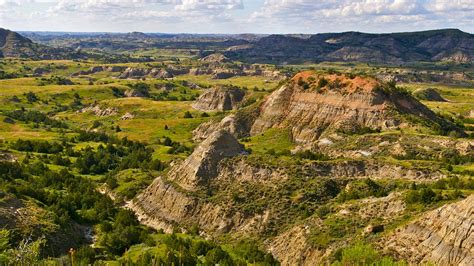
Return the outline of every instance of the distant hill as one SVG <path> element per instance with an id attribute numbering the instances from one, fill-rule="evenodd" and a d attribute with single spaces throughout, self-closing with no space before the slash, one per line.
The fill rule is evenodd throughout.
<path id="1" fill-rule="evenodd" d="M 468 63 L 474 61 L 474 35 L 455 29 L 446 29 L 418 32 L 383 34 L 372 34 L 356 32 L 332 33 L 317 34 L 304 38 L 286 35 L 273 35 L 262 38 L 243 47 L 232 47 L 227 51 L 226 56 L 235 59 L 254 62 L 291 63 L 326 61 L 346 61 L 401 64 L 402 63 L 421 61 L 447 61 L 459 63 Z"/>
<path id="2" fill-rule="evenodd" d="M 80 54 L 68 49 L 54 48 L 47 46 L 35 43 L 29 39 L 15 32 L 6 29 L 0 28 L 0 57 L 28 58 L 31 59 L 67 59 L 80 57 Z"/>
<path id="3" fill-rule="evenodd" d="M 4 57 L 19 58 L 26 58 L 34 60 L 60 60 L 83 59 L 96 59 L 111 63 L 118 62 L 137 62 L 146 61 L 148 58 L 135 58 L 125 55 L 121 55 L 104 52 L 100 53 L 97 53 L 85 51 L 79 46 L 75 47 L 52 47 L 49 45 L 37 43 L 26 37 L 16 32 L 1 28 L 0 29 L 0 58 Z M 145 34 L 137 33 L 131 33 L 127 35 L 129 39 L 138 38 L 139 35 L 142 39 Z"/>

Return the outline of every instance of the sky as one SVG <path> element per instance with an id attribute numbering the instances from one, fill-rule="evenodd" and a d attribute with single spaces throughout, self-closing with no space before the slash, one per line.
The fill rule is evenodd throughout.
<path id="1" fill-rule="evenodd" d="M 80 32 L 130 32 L 134 31 L 147 32 L 180 33 L 311 33 L 353 31 L 372 32 L 390 32 L 413 31 L 446 28 L 457 28 L 467 32 L 474 33 L 474 0 L 318 0 L 111 0 L 0 0 L 0 27 L 18 31 L 57 31 Z"/>

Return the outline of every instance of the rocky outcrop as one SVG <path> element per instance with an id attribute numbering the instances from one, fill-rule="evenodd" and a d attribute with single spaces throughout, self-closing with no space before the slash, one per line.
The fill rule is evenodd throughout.
<path id="1" fill-rule="evenodd" d="M 409 95 L 373 78 L 363 77 L 350 77 L 343 74 L 319 75 L 309 71 L 297 74 L 292 80 L 271 94 L 260 108 L 260 114 L 251 128 L 250 135 L 259 134 L 270 128 L 290 128 L 293 139 L 299 143 L 312 143 L 322 136 L 332 132 L 354 132 L 366 128 L 374 130 L 381 130 L 395 128 L 401 125 L 403 121 L 401 114 L 410 114 L 432 123 L 448 123 L 438 117 L 425 106 Z"/>
<path id="2" fill-rule="evenodd" d="M 134 89 L 128 89 L 124 92 L 124 96 L 127 97 L 146 97 L 146 95 L 138 90 Z"/>
<path id="3" fill-rule="evenodd" d="M 194 190 L 209 183 L 210 179 L 215 178 L 218 174 L 218 164 L 222 159 L 239 155 L 245 152 L 243 147 L 231 134 L 224 130 L 220 130 L 211 135 L 195 149 L 195 150 L 184 162 L 170 170 L 168 177 L 171 180 L 179 184 L 183 188 L 190 190 Z"/>
<path id="4" fill-rule="evenodd" d="M 197 128 L 193 132 L 193 140 L 199 142 L 207 138 L 214 132 L 220 130 L 225 130 L 231 134 L 236 138 L 248 137 L 251 127 L 258 115 L 258 109 L 254 106 L 251 106 L 241 109 L 237 113 L 224 117 L 220 122 L 210 121 L 202 124 Z"/>
<path id="5" fill-rule="evenodd" d="M 17 157 L 16 157 L 12 154 L 10 152 L 2 150 L 0 150 L 0 162 L 4 161 L 9 162 L 15 162 L 17 161 Z"/>
<path id="6" fill-rule="evenodd" d="M 121 72 L 128 68 L 121 66 L 94 66 L 86 70 L 80 71 L 76 73 L 72 74 L 72 76 L 90 75 L 93 74 L 100 72 Z"/>
<path id="7" fill-rule="evenodd" d="M 197 110 L 206 111 L 224 111 L 237 109 L 243 100 L 245 95 L 244 91 L 238 88 L 230 87 L 215 87 L 208 90 L 201 95 L 192 106 Z"/>
<path id="8" fill-rule="evenodd" d="M 162 79 L 171 78 L 175 76 L 168 71 L 168 70 L 160 68 L 150 68 L 152 69 L 136 68 L 130 67 L 126 69 L 117 77 L 120 79 L 139 79 L 149 77 Z"/>
<path id="9" fill-rule="evenodd" d="M 106 107 L 107 108 L 102 108 L 98 105 L 90 105 L 92 106 L 85 107 L 76 112 L 81 113 L 93 112 L 96 116 L 102 117 L 116 115 L 118 111 L 116 108 Z"/>
<path id="10" fill-rule="evenodd" d="M 220 53 L 214 53 L 216 54 L 211 54 L 200 59 L 199 60 L 199 61 L 209 63 L 218 63 L 220 64 L 225 63 L 229 63 L 232 61 L 224 55 Z"/>
<path id="11" fill-rule="evenodd" d="M 128 112 L 122 116 L 121 117 L 120 119 L 123 120 L 130 120 L 134 118 L 135 116 L 132 114 Z"/>
<path id="12" fill-rule="evenodd" d="M 136 214 L 140 222 L 156 229 L 162 229 L 168 232 L 172 232 L 174 226 L 178 225 L 185 228 L 196 225 L 203 229 L 207 234 L 220 235 L 230 231 L 237 232 L 244 234 L 262 230 L 268 221 L 268 213 L 252 215 L 247 215 L 237 212 L 233 212 L 229 209 L 188 194 L 184 191 L 177 190 L 175 186 L 166 182 L 160 176 L 133 201 L 128 204 L 128 208 L 132 209 Z"/>
<path id="13" fill-rule="evenodd" d="M 307 225 L 298 225 L 279 235 L 270 242 L 268 249 L 279 261 L 283 265 L 287 266 L 292 265 L 308 266 L 317 265 L 324 265 L 323 258 L 326 252 L 323 250 L 319 250 L 311 246 L 309 242 L 310 231 Z"/>
<path id="14" fill-rule="evenodd" d="M 386 164 L 378 162 L 374 160 L 346 160 L 348 161 L 326 162 L 313 162 L 303 166 L 303 170 L 310 176 L 314 176 L 340 178 L 361 178 L 384 179 L 402 179 L 422 181 L 435 180 L 445 177 L 445 175 L 437 171 L 433 171 L 433 169 L 415 168 L 408 168 L 397 165 Z"/>
<path id="15" fill-rule="evenodd" d="M 225 131 L 218 131 L 213 134 L 205 141 L 199 145 L 193 153 L 183 162 L 172 167 L 166 177 L 157 177 L 153 183 L 132 201 L 128 205 L 137 215 L 141 222 L 157 229 L 163 229 L 170 232 L 175 224 L 184 227 L 189 227 L 196 224 L 207 233 L 219 235 L 231 231 L 244 234 L 248 232 L 254 233 L 264 229 L 263 225 L 268 222 L 268 212 L 257 214 L 245 214 L 233 211 L 224 206 L 210 202 L 194 193 L 197 190 L 205 190 L 210 182 L 214 180 L 229 180 L 230 175 L 222 174 L 226 172 L 218 169 L 222 166 L 221 161 L 243 153 L 243 146 L 231 135 Z M 232 175 L 238 179 L 243 175 L 251 173 L 257 176 L 266 176 L 269 171 L 261 170 L 252 171 L 248 169 Z"/>
<path id="16" fill-rule="evenodd" d="M 447 100 L 442 97 L 436 89 L 432 88 L 426 88 L 424 89 L 418 89 L 413 92 L 413 96 L 420 100 L 429 101 L 446 102 Z"/>
<path id="17" fill-rule="evenodd" d="M 446 205 L 427 213 L 420 218 L 397 230 L 390 236 L 384 239 L 380 245 L 387 252 L 414 264 L 426 263 L 429 262 L 441 265 L 474 265 L 474 194 L 466 199 L 456 203 Z"/>

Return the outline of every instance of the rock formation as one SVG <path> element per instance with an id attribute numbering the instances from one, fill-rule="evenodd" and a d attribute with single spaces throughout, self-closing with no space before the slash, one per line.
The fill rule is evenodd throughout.
<path id="1" fill-rule="evenodd" d="M 218 63 L 220 64 L 225 63 L 229 63 L 232 61 L 229 59 L 224 55 L 220 53 L 214 53 L 216 54 L 211 54 L 200 59 L 199 61 L 209 63 Z"/>
<path id="2" fill-rule="evenodd" d="M 366 128 L 374 130 L 383 130 L 401 126 L 403 120 L 402 113 L 417 116 L 424 120 L 434 123 L 448 123 L 436 116 L 433 112 L 409 95 L 373 78 L 356 76 L 352 77 L 342 74 L 318 75 L 310 71 L 297 74 L 291 81 L 270 95 L 260 108 L 260 114 L 252 126 L 250 134 L 255 135 L 263 132 L 267 129 L 274 127 L 281 128 L 290 128 L 294 140 L 299 143 L 312 143 L 325 134 L 332 132 L 354 132 Z"/>
<path id="3" fill-rule="evenodd" d="M 167 69 L 157 68 L 146 69 L 142 68 L 136 68 L 130 67 L 126 69 L 117 77 L 120 79 L 139 79 L 148 77 L 155 78 L 163 79 L 170 78 L 174 77 L 174 75 L 170 73 Z"/>
<path id="4" fill-rule="evenodd" d="M 90 105 L 92 106 L 85 107 L 76 112 L 81 113 L 93 112 L 96 116 L 102 117 L 116 115 L 118 111 L 116 108 L 106 107 L 108 108 L 102 108 L 98 105 Z"/>
<path id="5" fill-rule="evenodd" d="M 194 195 L 193 192 L 197 190 L 206 190 L 208 183 L 221 178 L 226 179 L 229 175 L 218 177 L 221 172 L 218 169 L 222 160 L 244 153 L 243 146 L 231 135 L 225 131 L 217 131 L 197 147 L 195 151 L 183 162 L 172 167 L 166 176 L 158 178 L 132 202 L 128 205 L 138 216 L 141 222 L 155 228 L 163 229 L 170 232 L 174 224 L 185 226 L 197 225 L 210 234 L 223 234 L 231 230 L 240 232 L 260 230 L 268 218 L 266 214 L 245 215 L 241 213 L 232 211 L 218 204 L 214 204 Z M 252 173 L 258 176 L 269 173 L 256 171 Z"/>
<path id="6" fill-rule="evenodd" d="M 447 100 L 442 97 L 436 89 L 432 88 L 427 88 L 423 89 L 418 89 L 413 92 L 413 94 L 416 98 L 420 100 L 431 101 L 446 102 Z"/>
<path id="7" fill-rule="evenodd" d="M 406 260 L 413 264 L 417 264 L 429 262 L 441 265 L 474 265 L 474 196 L 469 196 L 468 198 L 456 203 L 445 205 L 435 210 L 428 212 L 420 218 L 397 230 L 393 234 L 382 241 L 381 246 L 389 253 Z"/>
<path id="8" fill-rule="evenodd" d="M 230 87 L 215 87 L 208 90 L 201 95 L 192 106 L 197 110 L 206 111 L 224 111 L 237 109 L 243 100 L 245 95 L 244 91 L 238 88 Z"/>
<path id="9" fill-rule="evenodd" d="M 227 157 L 232 157 L 244 153 L 244 148 L 231 134 L 224 130 L 221 130 L 214 133 L 198 146 L 192 154 L 181 164 L 170 171 L 168 178 L 178 183 L 182 187 L 188 190 L 194 190 L 203 185 L 207 184 L 209 180 L 216 177 L 218 173 L 217 170 L 218 163 L 223 159 Z"/>

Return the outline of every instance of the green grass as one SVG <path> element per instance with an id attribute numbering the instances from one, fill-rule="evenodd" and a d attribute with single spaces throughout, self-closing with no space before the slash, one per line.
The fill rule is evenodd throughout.
<path id="1" fill-rule="evenodd" d="M 274 88 L 278 83 L 277 81 L 273 81 L 267 78 L 255 76 L 234 77 L 227 79 L 213 79 L 208 75 L 201 75 L 197 76 L 193 75 L 180 75 L 175 79 L 181 80 L 185 80 L 191 82 L 208 86 L 217 85 L 232 85 L 242 87 L 252 88 L 256 87 L 260 89 L 270 90 Z"/>
<path id="2" fill-rule="evenodd" d="M 287 152 L 293 149 L 296 145 L 292 142 L 289 131 L 290 130 L 286 129 L 273 128 L 268 130 L 263 133 L 249 138 L 249 141 L 244 142 L 246 147 L 252 149 L 253 152 L 258 153 L 267 153 L 272 150 L 276 153 Z"/>

